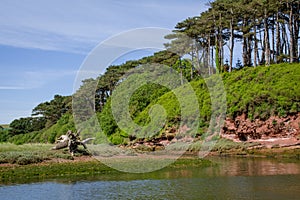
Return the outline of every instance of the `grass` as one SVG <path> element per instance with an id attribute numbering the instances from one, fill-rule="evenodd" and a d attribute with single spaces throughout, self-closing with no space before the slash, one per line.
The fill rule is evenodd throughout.
<path id="1" fill-rule="evenodd" d="M 249 150 L 248 149 L 247 154 L 252 155 L 265 157 L 272 158 L 277 158 L 290 160 L 300 160 L 300 149 L 298 148 L 293 149 L 285 148 L 273 148 L 271 149 L 255 149 Z"/>
<path id="2" fill-rule="evenodd" d="M 220 153 L 232 150 L 238 150 L 242 152 L 243 151 L 247 151 L 248 148 L 255 146 L 259 144 L 258 142 L 248 143 L 250 142 L 239 142 L 239 143 L 231 141 L 232 140 L 225 139 L 221 138 L 223 139 L 219 139 L 215 146 L 214 145 L 213 151 L 216 151 Z"/>
<path id="3" fill-rule="evenodd" d="M 11 151 L 18 152 L 27 150 L 34 151 L 39 151 L 43 152 L 48 150 L 54 145 L 48 144 L 31 144 L 17 145 L 9 143 L 4 143 L 0 145 L 1 154 L 3 152 L 13 152 Z"/>
<path id="4" fill-rule="evenodd" d="M 35 181 L 47 180 L 56 179 L 54 180 L 63 179 L 78 179 L 82 178 L 87 179 L 94 177 L 98 177 L 105 180 L 105 177 L 119 177 L 128 173 L 121 172 L 111 168 L 107 166 L 96 160 L 93 161 L 83 162 L 54 163 L 48 164 L 39 164 L 16 166 L 11 167 L 5 166 L 0 166 L 0 184 L 6 184 L 25 183 Z M 165 168 L 158 171 L 184 169 L 188 167 L 192 167 L 201 168 L 212 166 L 213 164 L 211 161 L 199 159 L 191 158 L 186 158 L 182 159 L 179 159 L 174 163 Z M 146 174 L 136 174 L 136 177 L 140 178 L 144 176 L 151 176 L 151 172 Z"/>
<path id="5" fill-rule="evenodd" d="M 90 162 L 77 162 L 71 163 L 67 162 L 63 163 L 48 162 L 42 162 L 45 161 L 55 159 L 68 160 L 72 160 L 74 159 L 69 153 L 67 149 L 59 150 L 49 150 L 54 145 L 48 144 L 30 144 L 18 145 L 7 143 L 3 143 L 5 144 L 0 144 L 0 164 L 9 164 L 0 166 L 0 176 L 1 182 L 6 182 L 15 181 L 25 179 L 39 179 L 66 176 L 81 174 L 82 175 L 89 171 L 89 173 L 99 173 L 108 170 L 108 168 L 102 165 L 99 165 L 99 162 L 94 161 Z M 75 154 L 75 156 L 81 156 L 83 151 L 80 153 Z"/>
<path id="6" fill-rule="evenodd" d="M 110 175 L 118 176 L 120 174 L 124 174 L 103 164 L 95 159 L 89 159 L 86 161 L 53 162 L 41 162 L 50 159 L 68 155 L 68 152 L 63 150 L 59 151 L 52 151 L 48 149 L 52 146 L 51 145 L 45 144 L 31 144 L 19 145 L 19 146 L 11 144 L 0 144 L 0 149 L 1 151 L 0 156 L 3 163 L 11 163 L 14 165 L 0 165 L 0 184 L 23 183 L 39 180 L 64 178 L 93 177 L 95 176 Z M 199 159 L 195 157 L 193 158 L 181 158 L 167 167 L 167 169 L 174 169 L 190 167 L 206 167 L 212 165 L 211 161 Z M 133 156 L 128 160 L 121 159 L 116 159 L 113 161 L 117 163 L 131 162 L 135 159 L 140 159 Z"/>
<path id="7" fill-rule="evenodd" d="M 35 179 L 46 179 L 68 177 L 88 175 L 92 175 L 105 173 L 116 172 L 112 169 L 103 164 L 102 164 L 97 161 L 92 161 L 88 162 L 84 162 L 64 163 L 55 163 L 39 165 L 25 165 L 19 166 L 17 165 L 12 167 L 10 166 L 0 166 L 0 176 L 1 180 L 0 183 L 8 183 L 24 181 L 29 181 Z"/>
<path id="8" fill-rule="evenodd" d="M 44 161 L 49 160 L 56 158 L 66 159 L 68 160 L 72 160 L 73 158 L 69 153 L 67 150 L 63 150 L 53 151 L 49 149 L 54 145 L 46 144 L 30 144 L 18 145 L 7 143 L 4 144 L 0 144 L 0 164 L 5 164 L 3 163 L 11 164 L 26 165 L 36 163 L 40 163 Z"/>

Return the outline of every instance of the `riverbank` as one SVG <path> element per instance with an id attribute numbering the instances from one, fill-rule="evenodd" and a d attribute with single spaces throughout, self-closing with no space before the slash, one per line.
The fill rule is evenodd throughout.
<path id="1" fill-rule="evenodd" d="M 222 138 L 217 142 L 212 151 L 209 155 L 230 156 L 237 156 L 260 157 L 284 158 L 296 159 L 300 159 L 300 142 L 299 137 L 280 137 L 276 138 L 258 139 L 250 139 L 246 141 L 241 141 L 237 139 L 225 137 L 221 135 Z"/>
<path id="2" fill-rule="evenodd" d="M 67 149 L 51 150 L 54 144 L 31 144 L 17 145 L 9 143 L 4 143 L 0 145 L 0 166 L 11 165 L 23 165 L 43 163 L 58 163 L 71 162 L 90 161 L 90 157 L 94 155 L 92 146 L 90 146 L 88 151 L 80 147 L 77 152 L 72 157 Z M 283 157 L 299 158 L 300 150 L 300 142 L 299 138 L 292 137 L 290 138 L 279 138 L 254 140 L 242 141 L 237 141 L 222 137 L 215 142 L 211 148 L 209 156 L 228 155 L 239 155 L 258 156 L 273 157 Z M 201 141 L 193 141 L 195 142 L 185 143 L 185 147 L 179 143 L 163 153 L 165 155 L 173 155 L 177 156 L 186 152 L 183 157 L 198 155 L 198 152 L 201 151 Z M 119 152 L 117 148 L 113 148 L 101 147 L 101 151 L 97 150 L 103 157 L 110 157 L 118 155 L 122 155 L 120 151 L 127 152 L 126 156 L 133 157 L 141 153 L 151 152 L 146 148 L 131 149 L 127 151 L 120 146 Z M 159 155 L 160 150 L 157 150 L 157 155 Z M 112 152 L 113 149 L 117 152 Z"/>
<path id="3" fill-rule="evenodd" d="M 90 177 L 108 175 L 118 176 L 118 174 L 125 174 L 112 168 L 111 168 L 97 160 L 96 158 L 90 155 L 83 155 L 87 153 L 82 149 L 72 157 L 67 150 L 50 151 L 52 145 L 46 144 L 28 144 L 22 145 L 4 144 L 0 144 L 0 185 L 4 184 L 23 183 L 35 181 L 41 181 L 53 179 L 68 178 L 76 179 L 82 177 Z M 211 166 L 212 162 L 192 156 L 183 156 L 167 167 L 168 169 L 173 168 L 171 169 L 190 167 L 204 167 Z M 132 162 L 133 159 L 141 159 L 136 156 L 131 156 L 129 160 L 123 159 L 114 159 L 115 164 L 123 162 Z"/>
<path id="4" fill-rule="evenodd" d="M 1 144 L 0 163 L 0 184 L 23 183 L 21 182 L 40 181 L 56 178 L 55 179 L 70 177 L 77 178 L 84 176 L 117 175 L 122 173 L 105 165 L 92 156 L 88 155 L 83 155 L 87 152 L 81 151 L 74 156 L 70 156 L 67 150 L 51 151 L 49 150 L 52 145 L 46 144 L 29 144 L 23 145 Z M 300 146 L 288 147 L 282 147 L 274 146 L 273 148 L 259 147 L 259 143 L 253 143 L 247 142 L 239 143 L 221 139 L 210 153 L 207 158 L 225 156 L 230 157 L 262 157 L 279 159 L 298 160 L 300 159 Z M 198 167 L 205 167 L 213 165 L 211 161 L 204 159 L 199 159 L 197 151 L 188 151 L 173 163 L 165 168 L 175 168 Z M 136 156 L 132 156 L 132 158 L 128 161 L 132 162 L 132 159 L 140 159 Z M 115 160 L 114 162 L 120 162 L 120 158 Z M 125 159 L 121 159 L 123 163 Z"/>

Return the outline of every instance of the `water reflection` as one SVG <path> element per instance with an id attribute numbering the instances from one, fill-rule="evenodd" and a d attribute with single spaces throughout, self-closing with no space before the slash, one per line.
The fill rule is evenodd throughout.
<path id="1" fill-rule="evenodd" d="M 217 167 L 207 168 L 207 173 L 216 175 L 217 176 L 253 176 L 274 175 L 300 174 L 300 161 L 291 161 L 274 159 L 258 158 L 245 158 L 219 157 L 210 159 L 220 165 Z"/>
<path id="2" fill-rule="evenodd" d="M 8 186 L 4 186 L 0 187 L 0 200 L 13 199 L 107 199 L 298 199 L 300 192 L 300 163 L 297 161 L 289 162 L 270 159 L 228 158 L 223 158 L 213 158 L 211 159 L 219 164 L 207 168 L 191 167 L 169 169 L 165 169 L 155 172 L 144 174 L 127 174 L 103 175 L 95 177 L 80 177 L 69 179 L 59 179 L 46 182 Z"/>

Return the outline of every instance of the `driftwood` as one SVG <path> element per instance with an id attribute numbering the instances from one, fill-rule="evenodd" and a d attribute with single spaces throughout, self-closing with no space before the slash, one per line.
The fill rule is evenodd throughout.
<path id="1" fill-rule="evenodd" d="M 66 148 L 68 147 L 70 154 L 71 152 L 72 157 L 77 150 L 78 152 L 78 146 L 81 145 L 86 149 L 87 149 L 86 143 L 91 140 L 96 139 L 94 138 L 88 138 L 84 140 L 81 141 L 79 135 L 80 131 L 76 132 L 78 133 L 73 133 L 72 131 L 68 130 L 68 131 L 65 135 L 61 135 L 56 141 L 56 146 L 51 148 L 53 150 L 57 150 L 61 149 Z"/>

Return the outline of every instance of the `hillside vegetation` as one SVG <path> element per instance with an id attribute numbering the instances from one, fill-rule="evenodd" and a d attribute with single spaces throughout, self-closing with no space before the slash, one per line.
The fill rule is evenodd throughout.
<path id="1" fill-rule="evenodd" d="M 244 114 L 250 119 L 266 119 L 273 115 L 278 116 L 283 116 L 295 114 L 300 112 L 300 85 L 299 81 L 300 69 L 300 64 L 287 64 L 283 63 L 274 65 L 267 67 L 262 66 L 254 68 L 250 67 L 235 71 L 231 73 L 225 73 L 221 74 L 226 92 L 227 108 L 227 117 L 234 118 L 239 115 Z M 146 126 L 150 123 L 149 112 L 155 103 L 163 106 L 166 112 L 166 122 L 164 127 L 153 137 L 158 137 L 167 130 L 171 128 L 178 128 L 180 120 L 180 105 L 173 92 L 164 87 L 154 84 L 149 84 L 141 87 L 132 95 L 129 105 L 131 116 L 136 123 L 142 126 Z M 56 124 L 47 129 L 11 136 L 8 130 L 2 131 L 0 138 L 2 142 L 10 142 L 18 144 L 43 142 L 41 143 L 53 143 L 58 136 L 65 133 L 68 129 L 75 130 L 72 114 L 66 113 L 58 120 Z M 214 81 L 216 76 L 211 76 L 205 80 L 201 79 L 190 82 L 198 99 L 200 115 L 199 118 L 199 129 L 197 134 L 202 135 L 207 128 L 209 123 L 211 112 L 211 98 L 206 83 L 208 80 Z M 119 144 L 127 141 L 132 133 L 126 133 L 120 130 L 115 121 L 111 112 L 110 99 L 98 116 L 103 132 L 113 144 Z M 184 91 L 184 85 L 178 89 Z M 101 133 L 88 133 L 94 135 L 98 135 Z M 84 133 L 81 137 L 85 137 Z M 186 99 L 187 103 L 190 100 Z"/>
<path id="2" fill-rule="evenodd" d="M 264 120 L 268 119 L 271 116 L 284 116 L 298 113 L 300 110 L 300 86 L 299 82 L 300 68 L 299 64 L 279 64 L 266 67 L 246 68 L 230 73 L 223 73 L 222 76 L 226 92 L 227 106 L 227 116 L 232 119 L 244 113 L 249 119 L 253 120 L 258 118 Z M 167 115 L 167 122 L 161 133 L 174 126 L 178 128 L 178 123 L 180 120 L 180 106 L 175 96 L 172 92 L 168 92 L 158 98 L 153 99 L 147 106 L 141 107 L 139 114 L 132 114 L 136 123 L 146 126 L 150 122 L 149 111 L 156 103 L 162 105 L 166 111 Z M 211 98 L 204 78 L 196 81 L 190 82 L 197 96 L 199 102 L 200 120 L 199 134 L 203 134 L 208 126 L 211 114 Z M 121 138 L 125 138 L 129 135 L 122 132 L 115 122 L 111 113 L 111 107 L 108 103 L 100 115 L 100 120 L 105 134 L 111 137 L 114 142 L 120 141 Z M 137 99 L 142 97 L 136 95 L 132 98 L 132 102 L 138 102 Z M 215 80 L 215 75 L 207 79 Z"/>

